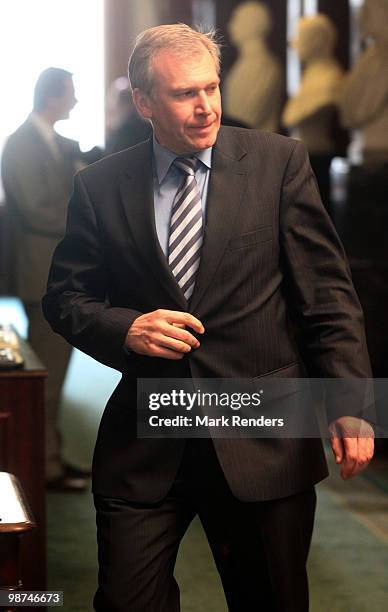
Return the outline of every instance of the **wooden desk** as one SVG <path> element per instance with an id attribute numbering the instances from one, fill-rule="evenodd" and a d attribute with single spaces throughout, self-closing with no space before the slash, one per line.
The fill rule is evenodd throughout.
<path id="1" fill-rule="evenodd" d="M 37 524 L 37 528 L 23 536 L 21 550 L 21 573 L 24 589 L 33 590 L 46 590 L 46 531 L 44 439 L 44 382 L 47 372 L 28 344 L 20 339 L 22 352 L 25 362 L 23 369 L 4 371 L 0 371 L 0 470 L 12 473 L 19 479 Z"/>

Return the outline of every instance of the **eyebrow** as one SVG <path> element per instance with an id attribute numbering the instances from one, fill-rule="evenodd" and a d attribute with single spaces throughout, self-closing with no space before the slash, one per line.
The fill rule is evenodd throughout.
<path id="1" fill-rule="evenodd" d="M 217 80 L 212 81 L 208 83 L 203 87 L 202 87 L 195 85 L 187 85 L 186 87 L 182 87 L 172 88 L 170 90 L 171 93 L 182 93 L 187 91 L 205 89 L 212 86 L 219 86 L 220 82 L 220 81 L 219 77 Z"/>

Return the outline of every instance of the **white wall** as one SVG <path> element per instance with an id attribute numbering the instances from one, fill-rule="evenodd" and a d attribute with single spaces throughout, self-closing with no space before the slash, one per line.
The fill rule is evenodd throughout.
<path id="1" fill-rule="evenodd" d="M 0 153 L 8 135 L 14 131 L 24 120 L 31 110 L 34 84 L 40 72 L 50 66 L 63 68 L 73 72 L 78 104 L 71 113 L 70 120 L 57 123 L 56 129 L 62 134 L 80 141 L 81 146 L 85 151 L 96 144 L 102 145 L 104 141 L 104 64 L 103 33 L 103 0 L 18 0 L 0 0 L 0 46 L 1 80 Z"/>

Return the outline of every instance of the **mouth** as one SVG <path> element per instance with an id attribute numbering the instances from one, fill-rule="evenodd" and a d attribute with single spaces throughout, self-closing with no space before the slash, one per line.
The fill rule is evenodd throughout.
<path id="1" fill-rule="evenodd" d="M 189 129 L 201 130 L 205 130 L 211 128 L 214 124 L 214 122 L 212 122 L 212 123 L 204 125 L 200 125 L 196 126 L 196 125 L 192 126 L 188 126 L 191 128 Z"/>

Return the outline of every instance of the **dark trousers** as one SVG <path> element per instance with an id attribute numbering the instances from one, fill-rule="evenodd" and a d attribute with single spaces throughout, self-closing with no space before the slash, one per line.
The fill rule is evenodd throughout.
<path id="1" fill-rule="evenodd" d="M 95 496 L 99 558 L 99 585 L 94 601 L 94 609 L 99 612 L 176 612 L 180 610 L 179 589 L 173 575 L 179 544 L 194 516 L 198 514 L 207 536 L 222 582 L 229 610 L 233 612 L 304 612 L 309 610 L 306 564 L 312 534 L 316 500 L 314 487 L 291 497 L 265 502 L 243 502 L 236 499 L 230 491 L 220 466 L 211 440 L 188 440 L 180 469 L 169 494 L 158 504 L 132 503 L 125 500 Z"/>

